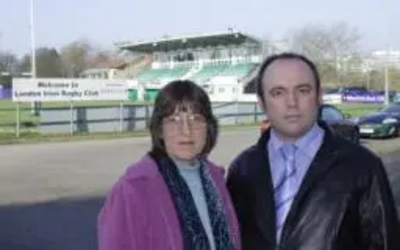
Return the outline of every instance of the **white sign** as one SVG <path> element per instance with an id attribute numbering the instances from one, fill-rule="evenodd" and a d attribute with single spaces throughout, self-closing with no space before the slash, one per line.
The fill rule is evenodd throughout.
<path id="1" fill-rule="evenodd" d="M 342 102 L 342 95 L 340 94 L 324 94 L 323 97 L 323 102 L 329 104 L 341 104 Z"/>
<path id="2" fill-rule="evenodd" d="M 78 101 L 107 100 L 121 101 L 128 100 L 128 85 L 125 80 L 118 80 L 82 79 L 72 79 L 64 78 L 52 79 L 38 78 L 34 79 L 14 78 L 12 88 L 12 98 L 14 102 L 32 102 L 61 101 Z"/>

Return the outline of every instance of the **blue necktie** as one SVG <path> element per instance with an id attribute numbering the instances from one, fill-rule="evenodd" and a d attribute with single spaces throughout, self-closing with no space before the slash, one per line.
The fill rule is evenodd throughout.
<path id="1" fill-rule="evenodd" d="M 276 186 L 274 187 L 275 197 L 276 223 L 277 238 L 280 239 L 281 231 L 287 215 L 289 211 L 294 197 L 297 191 L 295 187 L 295 178 L 296 174 L 295 161 L 295 156 L 296 146 L 292 144 L 285 144 L 280 149 L 282 156 L 284 164 L 283 168 L 279 176 L 277 176 L 278 181 L 276 182 Z"/>

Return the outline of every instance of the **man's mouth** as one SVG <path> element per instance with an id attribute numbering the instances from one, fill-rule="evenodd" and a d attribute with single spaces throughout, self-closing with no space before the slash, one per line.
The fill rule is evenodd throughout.
<path id="1" fill-rule="evenodd" d="M 180 141 L 179 144 L 185 146 L 189 146 L 194 144 L 194 141 Z"/>
<path id="2" fill-rule="evenodd" d="M 302 117 L 299 115 L 289 115 L 285 116 L 285 119 L 288 121 L 296 121 L 300 119 Z"/>

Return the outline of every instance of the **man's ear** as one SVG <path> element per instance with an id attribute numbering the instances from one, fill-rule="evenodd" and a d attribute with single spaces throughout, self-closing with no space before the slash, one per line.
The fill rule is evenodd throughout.
<path id="1" fill-rule="evenodd" d="M 323 104 L 323 98 L 324 94 L 322 89 L 321 87 L 318 91 L 318 100 L 319 104 L 318 102 L 319 105 Z"/>
<path id="2" fill-rule="evenodd" d="M 265 100 L 261 99 L 261 97 L 257 95 L 257 102 L 260 108 L 265 112 L 266 112 L 265 107 L 264 101 Z"/>

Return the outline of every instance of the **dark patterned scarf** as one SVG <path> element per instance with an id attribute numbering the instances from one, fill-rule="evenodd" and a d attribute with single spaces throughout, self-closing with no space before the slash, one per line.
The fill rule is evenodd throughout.
<path id="1" fill-rule="evenodd" d="M 174 162 L 169 157 L 150 155 L 157 163 L 159 170 L 165 181 L 171 193 L 173 200 L 179 219 L 182 232 L 184 248 L 186 250 L 210 250 L 210 244 L 189 188 L 182 176 L 180 174 Z M 209 170 L 204 161 L 200 162 L 200 174 L 211 223 L 215 244 L 215 250 L 234 250 L 233 241 L 230 234 L 229 225 L 225 211 L 225 207 L 217 188 L 212 178 Z"/>

